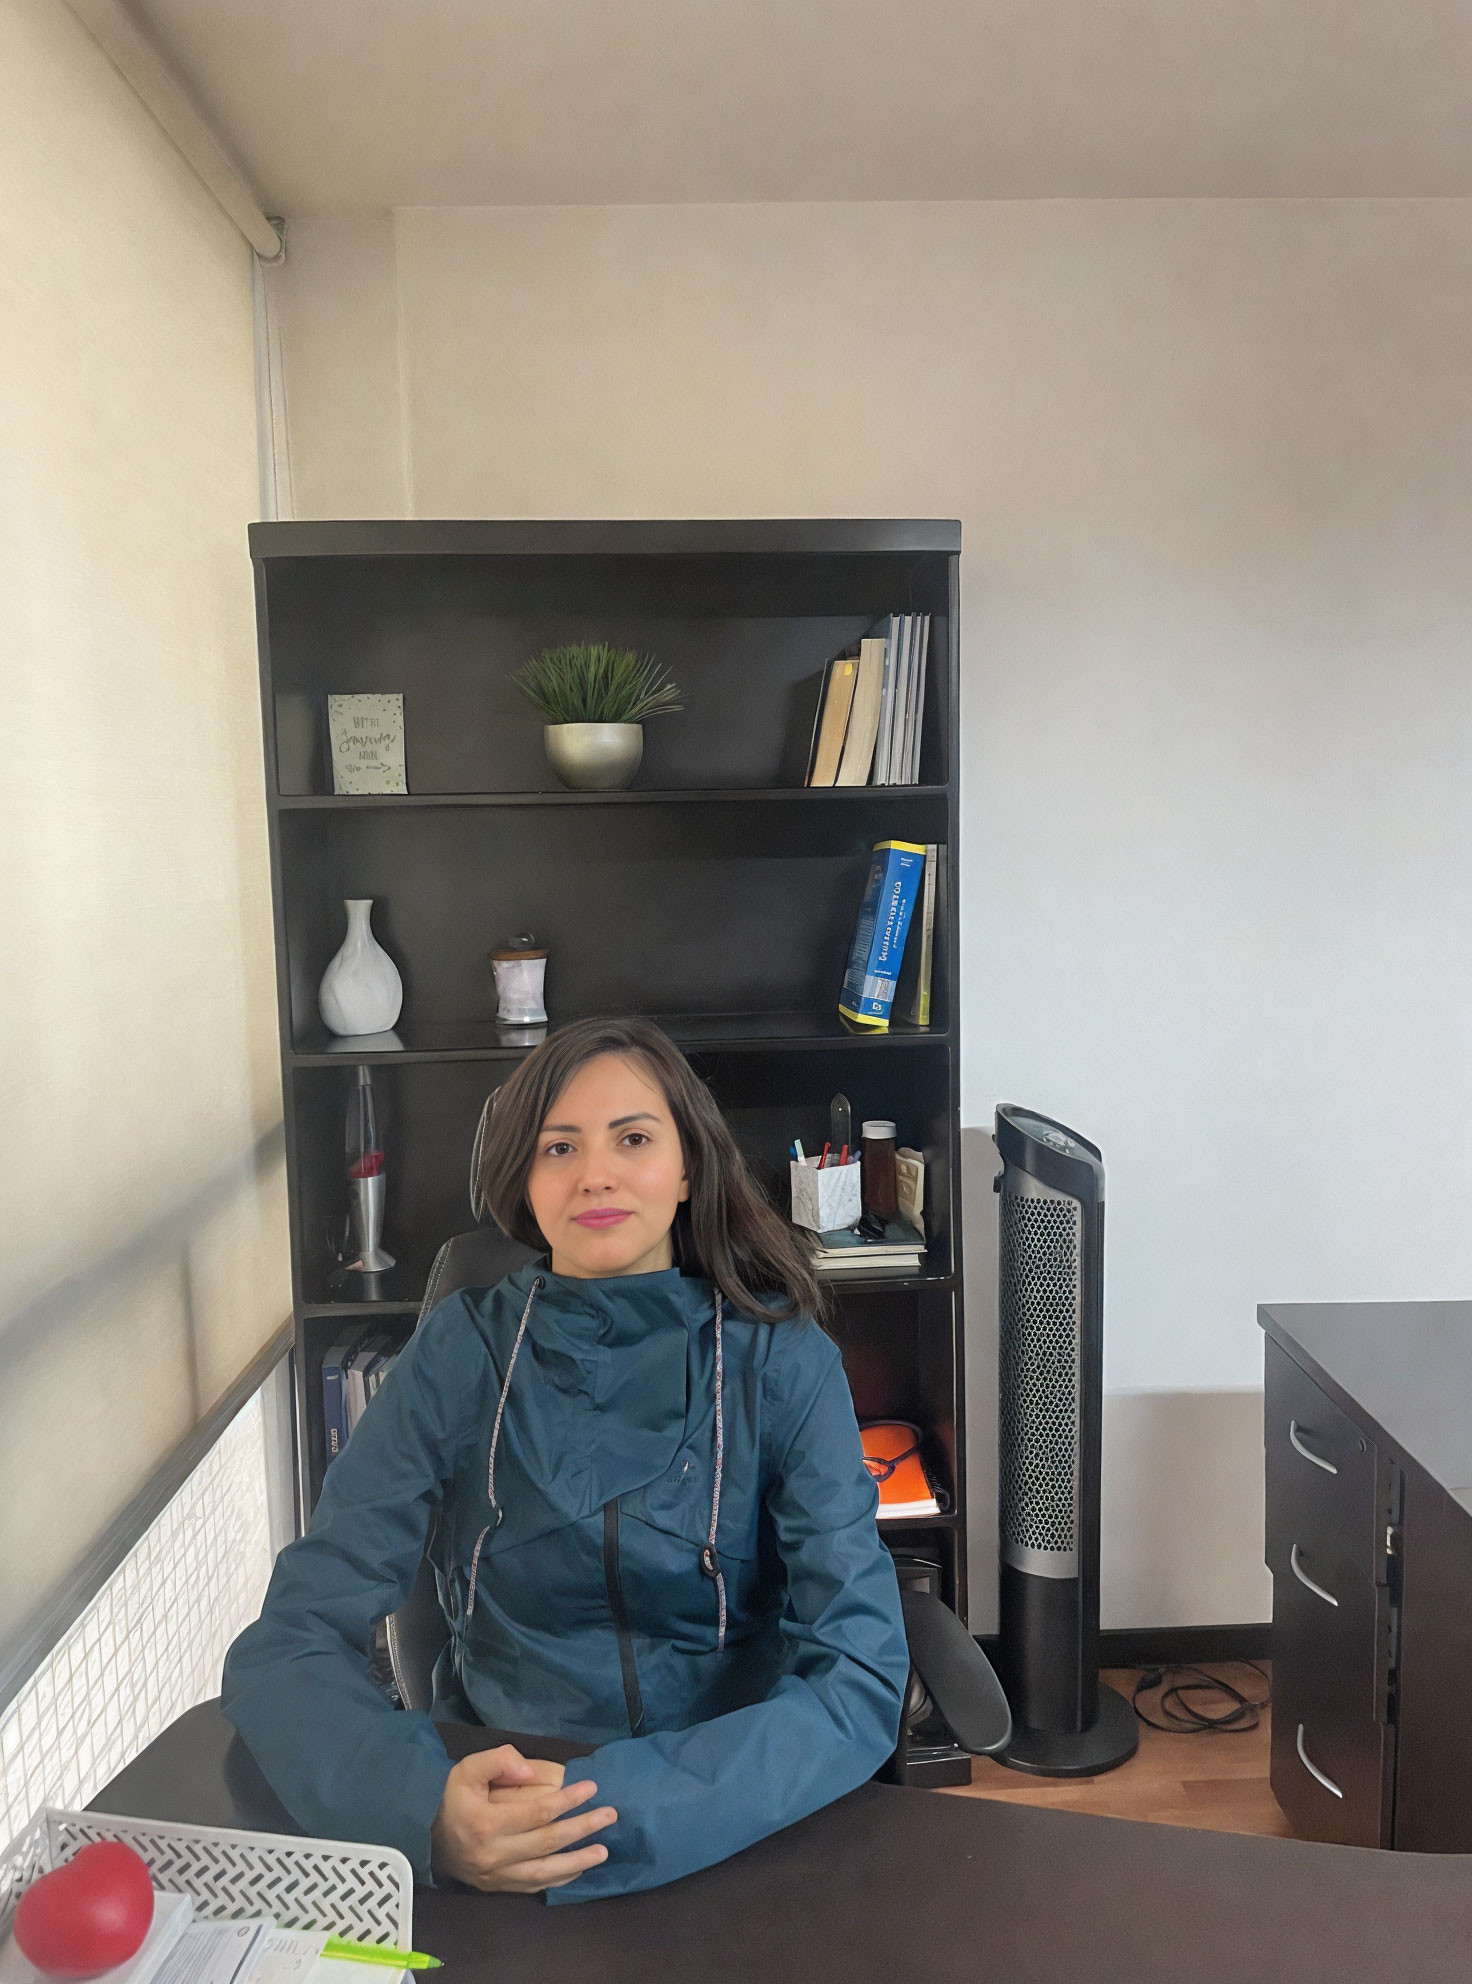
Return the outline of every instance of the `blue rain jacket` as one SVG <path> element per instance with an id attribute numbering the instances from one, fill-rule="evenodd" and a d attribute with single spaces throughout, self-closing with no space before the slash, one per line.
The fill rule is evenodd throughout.
<path id="1" fill-rule="evenodd" d="M 226 1656 L 222 1706 L 285 1806 L 309 1833 L 396 1845 L 428 1880 L 431 1830 L 450 1766 L 432 1717 L 393 1709 L 367 1671 L 375 1623 L 406 1600 L 438 1504 L 431 1555 L 453 1641 L 436 1677 L 436 1714 L 597 1745 L 584 1770 L 619 1820 L 600 1836 L 610 1857 L 546 1899 L 557 1905 L 655 1886 L 720 1860 L 862 1784 L 894 1749 L 909 1665 L 895 1571 L 876 1527 L 877 1489 L 865 1469 L 852 1401 L 835 1344 L 812 1322 L 723 1317 L 724 1460 L 717 1545 L 729 1605 L 725 1648 L 718 1652 L 717 1590 L 699 1561 L 709 1533 L 714 1447 L 714 1297 L 709 1283 L 674 1271 L 593 1281 L 559 1277 L 533 1262 L 490 1290 L 457 1291 L 427 1316 L 329 1471 L 310 1532 L 280 1554 L 261 1616 Z M 632 1697 L 621 1664 L 605 1532 L 605 1505 L 616 1503 L 617 1566 L 635 1668 Z M 492 1426 L 515 1336 L 535 1277 L 542 1277 L 508 1389 L 495 1467 L 496 1524 L 486 1486 Z M 467 1618 L 471 1563 L 482 1531 L 473 1610 Z M 644 1734 L 629 1733 L 640 1702 Z"/>

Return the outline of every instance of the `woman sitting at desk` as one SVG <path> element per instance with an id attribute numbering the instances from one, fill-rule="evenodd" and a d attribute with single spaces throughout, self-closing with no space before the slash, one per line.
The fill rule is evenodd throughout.
<path id="1" fill-rule="evenodd" d="M 717 1861 L 827 1804 L 867 1779 L 894 1748 L 909 1665 L 895 1572 L 875 1524 L 876 1503 L 838 1350 L 811 1319 L 819 1293 L 799 1241 L 759 1194 L 712 1099 L 668 1038 L 646 1022 L 584 1021 L 556 1031 L 501 1088 L 484 1137 L 479 1190 L 503 1229 L 547 1254 L 490 1289 L 457 1291 L 428 1314 L 328 1473 L 310 1533 L 281 1553 L 262 1613 L 227 1655 L 222 1705 L 284 1804 L 310 1833 L 398 1845 L 424 1878 L 434 1869 L 477 1886 L 579 1900 L 655 1886 Z M 374 1624 L 406 1601 L 438 1506 L 431 1553 L 452 1638 L 435 1680 L 437 1715 L 597 1745 L 569 1770 L 503 1746 L 451 1766 L 431 1718 L 393 1709 L 368 1674 Z"/>

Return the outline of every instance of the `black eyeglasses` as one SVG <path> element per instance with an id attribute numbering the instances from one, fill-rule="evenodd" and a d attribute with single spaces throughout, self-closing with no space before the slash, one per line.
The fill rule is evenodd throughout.
<path id="1" fill-rule="evenodd" d="M 912 1444 L 891 1458 L 870 1457 L 866 1452 L 863 1459 L 866 1468 L 876 1483 L 883 1483 L 891 1477 L 902 1462 L 919 1454 L 921 1447 L 920 1429 L 911 1422 L 888 1421 L 886 1425 L 900 1425 L 915 1435 Z"/>

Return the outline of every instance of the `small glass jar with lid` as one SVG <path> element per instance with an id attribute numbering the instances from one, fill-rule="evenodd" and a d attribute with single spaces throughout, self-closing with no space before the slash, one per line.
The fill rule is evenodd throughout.
<path id="1" fill-rule="evenodd" d="M 863 1205 L 884 1219 L 892 1218 L 897 1210 L 896 1124 L 886 1118 L 863 1121 L 861 1128 L 861 1176 Z"/>

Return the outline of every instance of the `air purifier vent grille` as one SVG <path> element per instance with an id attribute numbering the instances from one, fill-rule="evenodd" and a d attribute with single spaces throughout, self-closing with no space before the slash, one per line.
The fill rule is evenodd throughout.
<path id="1" fill-rule="evenodd" d="M 1000 1522 L 1002 1546 L 1031 1552 L 1073 1553 L 1077 1546 L 1078 1385 L 1080 1322 L 1081 1207 L 1074 1199 L 1004 1194 L 1001 1198 L 1000 1357 Z"/>

